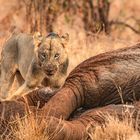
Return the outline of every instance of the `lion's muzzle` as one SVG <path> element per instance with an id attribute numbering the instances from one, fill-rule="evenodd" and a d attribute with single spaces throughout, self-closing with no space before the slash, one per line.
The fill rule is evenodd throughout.
<path id="1" fill-rule="evenodd" d="M 47 76 L 52 76 L 56 73 L 57 69 L 57 66 L 50 64 L 49 64 L 44 67 L 44 71 Z"/>

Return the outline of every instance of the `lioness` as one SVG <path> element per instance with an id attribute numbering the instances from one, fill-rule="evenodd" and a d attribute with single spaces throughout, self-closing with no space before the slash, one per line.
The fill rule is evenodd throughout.
<path id="1" fill-rule="evenodd" d="M 27 92 L 28 92 L 36 87 L 41 85 L 41 83 L 45 84 L 45 86 L 49 86 L 52 88 L 59 88 L 63 83 L 67 74 L 68 62 L 67 47 L 66 49 L 68 39 L 68 35 L 62 36 L 61 37 L 57 34 L 55 33 L 51 33 L 46 37 L 45 35 L 45 37 L 41 35 L 37 32 L 33 36 L 22 33 L 17 34 L 14 35 L 6 42 L 2 51 L 1 68 L 1 98 L 4 99 L 8 97 L 8 91 L 9 91 L 12 84 L 15 76 L 16 76 L 19 83 L 21 85 L 15 93 L 14 96 L 22 95 Z"/>

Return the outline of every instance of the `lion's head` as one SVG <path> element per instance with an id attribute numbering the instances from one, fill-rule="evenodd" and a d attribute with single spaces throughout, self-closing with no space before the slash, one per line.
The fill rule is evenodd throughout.
<path id="1" fill-rule="evenodd" d="M 53 76 L 58 71 L 62 70 L 62 66 L 63 68 L 68 58 L 67 50 L 68 34 L 67 34 L 64 36 L 59 36 L 59 35 L 55 33 L 51 33 L 49 34 L 45 37 L 43 37 L 40 33 L 36 33 L 33 37 L 33 39 L 35 47 L 35 53 L 38 60 L 38 62 L 40 66 L 46 75 L 49 77 Z"/>

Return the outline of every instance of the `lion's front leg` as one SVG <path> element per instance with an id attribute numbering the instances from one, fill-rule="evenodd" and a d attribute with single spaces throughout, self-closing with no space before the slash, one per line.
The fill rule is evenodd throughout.
<path id="1" fill-rule="evenodd" d="M 30 78 L 26 81 L 25 81 L 23 85 L 18 88 L 17 91 L 12 94 L 13 95 L 9 97 L 8 100 L 10 99 L 14 99 L 18 98 L 27 94 L 33 90 L 37 87 L 39 87 L 37 86 L 41 83 L 39 79 L 36 79 L 32 77 L 33 78 Z"/>
<path id="2" fill-rule="evenodd" d="M 36 78 L 38 79 L 36 79 L 32 77 L 33 78 L 30 78 L 26 81 L 25 81 L 23 85 L 18 88 L 16 92 L 12 94 L 13 95 L 9 97 L 8 100 L 11 99 L 16 99 L 22 96 L 24 96 L 33 90 L 40 85 L 42 79 Z"/>
<path id="3" fill-rule="evenodd" d="M 23 96 L 27 94 L 33 90 L 40 85 L 42 80 L 44 77 L 44 72 L 43 74 L 40 68 L 36 63 L 32 63 L 29 68 L 28 72 L 26 76 L 24 84 L 18 88 L 18 90 L 8 99 L 13 99 Z"/>
<path id="4" fill-rule="evenodd" d="M 35 87 L 30 87 L 25 83 L 17 89 L 17 91 L 12 94 L 8 99 L 9 100 L 18 98 L 25 95 L 29 92 L 33 90 Z"/>

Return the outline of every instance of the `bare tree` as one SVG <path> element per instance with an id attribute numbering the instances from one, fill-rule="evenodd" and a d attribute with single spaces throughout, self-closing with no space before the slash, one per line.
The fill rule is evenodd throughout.
<path id="1" fill-rule="evenodd" d="M 107 34 L 108 32 L 108 17 L 110 4 L 108 0 L 85 0 L 87 1 L 83 1 L 83 17 L 84 27 L 87 32 L 90 32 L 88 31 L 95 33 L 99 32 L 104 30 Z"/>
<path id="2" fill-rule="evenodd" d="M 29 23 L 29 28 L 31 32 L 37 31 L 44 32 L 52 32 L 53 30 L 53 23 L 55 22 L 57 15 L 59 15 L 62 8 L 60 7 L 61 5 L 61 1 L 53 0 L 24 0 L 24 1 L 26 8 L 26 15 L 27 23 Z"/>
<path id="3" fill-rule="evenodd" d="M 109 16 L 110 6 L 110 0 L 81 0 L 83 1 L 76 0 L 23 0 L 25 4 L 26 10 L 26 15 L 27 23 L 29 26 L 30 32 L 39 31 L 42 33 L 47 32 L 52 32 L 53 30 L 53 26 L 55 23 L 58 16 L 63 13 L 68 14 L 73 13 L 71 14 L 76 15 L 76 12 L 80 9 L 81 12 L 82 10 L 82 20 L 84 24 L 84 28 L 87 34 L 88 33 L 98 33 L 103 31 L 108 34 L 109 32 L 110 34 L 111 26 L 114 25 L 122 25 L 132 30 L 136 33 L 140 34 L 140 31 L 137 30 L 130 25 L 120 21 L 109 21 L 108 14 Z"/>

